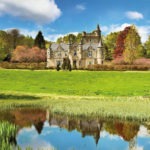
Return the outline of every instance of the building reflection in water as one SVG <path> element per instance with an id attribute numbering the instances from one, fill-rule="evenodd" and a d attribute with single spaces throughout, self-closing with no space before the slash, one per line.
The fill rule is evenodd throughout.
<path id="1" fill-rule="evenodd" d="M 25 108 L 21 109 L 18 109 L 7 111 L 0 112 L 0 120 L 6 120 L 17 125 L 21 131 L 23 127 L 28 127 L 30 128 L 33 124 L 38 134 L 41 134 L 43 129 L 44 123 L 46 121 L 48 121 L 50 126 L 59 126 L 60 128 L 64 128 L 70 131 L 76 130 L 82 134 L 82 137 L 89 136 L 93 136 L 96 145 L 97 145 L 100 139 L 100 135 L 102 131 L 106 131 L 110 134 L 112 135 L 116 135 L 120 136 L 123 140 L 129 142 L 129 149 L 131 150 L 135 150 L 137 146 L 136 138 L 140 127 L 140 123 L 131 122 L 125 121 L 127 122 L 118 121 L 120 120 L 115 120 L 111 121 L 102 119 L 87 119 L 75 118 L 59 115 L 50 114 L 48 110 L 36 109 L 32 109 Z M 148 128 L 150 127 L 145 123 L 144 125 Z"/>

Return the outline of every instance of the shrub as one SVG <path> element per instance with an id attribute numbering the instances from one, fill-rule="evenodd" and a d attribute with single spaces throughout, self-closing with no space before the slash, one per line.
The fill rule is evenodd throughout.
<path id="1" fill-rule="evenodd" d="M 11 60 L 11 62 L 45 62 L 46 60 L 46 51 L 43 49 L 41 49 L 37 47 L 30 48 L 23 46 L 17 46 L 17 47 L 13 52 Z"/>
<path id="2" fill-rule="evenodd" d="M 150 59 L 144 58 L 139 58 L 138 60 L 137 58 L 134 62 L 135 65 L 150 65 Z"/>
<path id="3" fill-rule="evenodd" d="M 113 60 L 112 63 L 112 64 L 117 65 L 125 65 L 126 64 L 124 60 L 123 55 L 122 57 L 118 57 Z"/>
<path id="4" fill-rule="evenodd" d="M 46 69 L 46 63 L 45 62 L 37 63 L 16 63 L 2 62 L 4 63 L 0 63 L 0 67 L 2 68 L 9 69 L 33 69 L 31 70 L 36 69 L 38 70 L 39 68 L 41 70 L 42 69 Z"/>
<path id="5" fill-rule="evenodd" d="M 70 60 L 69 58 L 64 58 L 63 61 L 62 68 L 63 70 L 67 70 L 71 71 L 72 70 Z"/>
<path id="6" fill-rule="evenodd" d="M 58 71 L 62 68 L 60 68 L 60 64 L 57 64 L 56 70 Z"/>
<path id="7" fill-rule="evenodd" d="M 87 70 L 94 71 L 121 71 L 136 70 L 143 71 L 150 70 L 150 65 L 89 65 Z"/>

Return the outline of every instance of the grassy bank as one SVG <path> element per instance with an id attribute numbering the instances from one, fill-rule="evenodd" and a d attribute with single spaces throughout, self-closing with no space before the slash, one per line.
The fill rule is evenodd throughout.
<path id="1" fill-rule="evenodd" d="M 150 120 L 150 72 L 95 72 L 81 71 L 65 72 L 47 71 L 7 70 L 0 70 L 0 109 L 9 109 L 19 107 L 42 107 L 48 109 L 54 113 L 55 113 L 73 116 L 88 117 L 101 117 L 101 116 L 109 118 L 115 117 L 125 119 Z"/>
<path id="2" fill-rule="evenodd" d="M 13 96 L 9 93 L 5 94 L 1 93 L 0 95 L 3 95 L 3 99 L 0 100 L 0 109 L 9 109 L 26 107 L 41 108 L 49 109 L 52 113 L 80 117 L 91 117 L 96 118 L 94 117 L 116 118 L 130 120 L 150 120 L 150 100 L 147 96 L 147 98 L 137 96 L 135 97 L 109 97 L 103 96 L 105 97 L 90 96 L 92 97 L 86 96 L 63 96 L 44 94 L 34 94 L 34 99 L 32 94 L 26 95 L 26 97 L 24 93 L 13 93 Z M 9 96 L 5 99 L 4 98 L 5 96 Z M 31 96 L 33 99 L 29 99 Z"/>
<path id="3" fill-rule="evenodd" d="M 92 96 L 150 96 L 150 72 L 99 72 L 79 71 L 67 72 L 45 71 L 31 71 L 23 70 L 25 71 L 15 70 L 0 70 L 0 90 L 4 92 L 6 91 L 17 92 L 40 93 L 52 94 L 61 95 L 65 95 Z"/>

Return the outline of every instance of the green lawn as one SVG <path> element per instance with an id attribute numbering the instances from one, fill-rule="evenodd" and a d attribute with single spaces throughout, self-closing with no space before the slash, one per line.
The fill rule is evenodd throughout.
<path id="1" fill-rule="evenodd" d="M 43 93 L 59 95 L 69 95 L 90 96 L 150 96 L 150 72 L 99 72 L 77 71 L 67 72 L 45 71 L 39 71 L 17 70 L 0 70 L 0 91 L 5 92 L 11 91 L 12 92 L 37 93 Z"/>
<path id="2" fill-rule="evenodd" d="M 42 107 L 50 110 L 51 112 L 66 115 L 86 117 L 106 117 L 110 118 L 115 117 L 127 119 L 150 120 L 150 72 L 93 72 L 85 71 L 59 72 L 47 70 L 48 71 L 41 71 L 19 70 L 0 70 L 0 109 L 9 109 L 19 107 Z"/>

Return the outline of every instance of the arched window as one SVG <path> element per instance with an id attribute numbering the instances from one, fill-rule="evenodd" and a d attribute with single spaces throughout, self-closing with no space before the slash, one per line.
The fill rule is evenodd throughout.
<path id="1" fill-rule="evenodd" d="M 92 57 L 92 51 L 89 51 L 88 53 L 88 57 Z"/>
<path id="2" fill-rule="evenodd" d="M 77 54 L 76 50 L 74 50 L 74 56 L 78 55 Z"/>
<path id="3" fill-rule="evenodd" d="M 58 52 L 58 57 L 62 56 L 61 55 L 61 52 Z"/>

